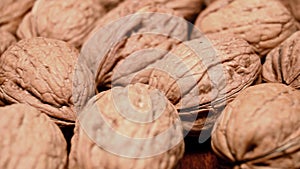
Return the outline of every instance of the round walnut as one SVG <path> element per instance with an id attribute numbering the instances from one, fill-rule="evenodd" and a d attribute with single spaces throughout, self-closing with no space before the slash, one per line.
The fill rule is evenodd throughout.
<path id="1" fill-rule="evenodd" d="M 46 38 L 33 38 L 31 39 L 21 40 L 4 52 L 0 59 L 0 100 L 7 104 L 20 103 L 27 103 L 50 116 L 54 121 L 60 124 L 74 124 L 75 116 L 73 108 L 73 104 L 78 102 L 81 103 L 88 97 L 85 90 L 77 91 L 76 98 L 72 98 L 72 85 L 73 74 L 79 53 L 76 49 L 65 42 Z M 85 73 L 80 74 L 78 70 L 76 74 L 81 79 L 81 83 L 77 82 L 76 84 L 82 86 L 81 89 L 85 88 L 85 84 L 90 82 L 82 79 L 89 79 L 88 77 L 93 75 Z M 82 66 L 77 66 L 79 70 L 84 70 Z M 87 77 L 82 77 L 84 75 Z M 79 97 L 81 95 L 84 97 Z"/>
<path id="2" fill-rule="evenodd" d="M 197 134 L 202 130 L 207 130 L 211 128 L 219 113 L 222 108 L 226 103 L 231 101 L 240 91 L 252 84 L 258 79 L 261 68 L 260 57 L 256 55 L 249 44 L 242 39 L 230 38 L 215 40 L 211 42 L 204 38 L 197 39 L 180 44 L 176 41 L 166 40 L 161 43 L 156 43 L 156 41 L 164 40 L 164 37 L 152 36 L 153 38 L 145 36 L 138 36 L 127 39 L 126 43 L 119 44 L 107 55 L 100 61 L 97 77 L 98 89 L 110 88 L 112 86 L 125 86 L 129 84 L 140 83 L 147 84 L 156 88 L 163 92 L 166 96 L 176 107 L 183 122 L 184 128 Z M 163 48 L 171 51 L 158 50 Z M 134 40 L 139 38 L 139 41 Z"/>
<path id="3" fill-rule="evenodd" d="M 5 169 L 34 169 L 32 168 L 41 169 L 65 169 L 67 162 L 67 145 L 63 135 L 58 127 L 45 115 L 41 113 L 36 109 L 28 105 L 22 104 L 16 104 L 0 108 L 0 130 L 1 134 L 0 139 L 0 154 L 1 158 L 0 163 L 0 168 Z"/>
<path id="4" fill-rule="evenodd" d="M 270 51 L 270 50 L 278 45 L 297 30 L 296 23 L 292 15 L 284 5 L 277 0 L 267 0 L 269 1 L 261 0 L 218 0 L 210 5 L 200 14 L 195 23 L 196 27 L 200 28 L 201 31 L 206 34 L 227 33 L 233 34 L 245 40 L 252 45 L 256 52 L 260 54 L 262 57 Z"/>
<path id="5" fill-rule="evenodd" d="M 32 11 L 26 15 L 19 27 L 17 33 L 18 37 L 22 39 L 30 38 L 39 36 L 44 37 L 62 40 L 70 43 L 77 47 L 81 46 L 89 32 L 93 29 L 96 21 L 99 17 L 103 16 L 106 11 L 100 4 L 95 2 L 95 0 L 87 0 L 83 1 L 73 0 L 66 0 L 62 1 L 56 0 L 37 0 L 34 5 Z"/>
<path id="6" fill-rule="evenodd" d="M 239 94 L 237 98 L 226 107 L 217 121 L 212 132 L 212 147 L 215 153 L 236 168 L 248 169 L 257 168 L 300 168 L 300 113 L 300 92 L 297 90 L 283 84 L 267 83 L 250 87 Z"/>
<path id="7" fill-rule="evenodd" d="M 272 82 L 283 83 L 297 89 L 300 89 L 300 57 L 299 59 L 300 51 L 300 31 L 296 32 L 292 36 L 287 39 L 279 46 L 274 49 L 267 55 L 266 60 L 263 66 L 262 77 L 263 75 L 263 80 L 267 82 Z"/>
<path id="8" fill-rule="evenodd" d="M 100 168 L 111 169 L 125 169 L 129 168 L 134 169 L 170 169 L 174 168 L 183 155 L 184 149 L 184 144 L 182 132 L 182 127 L 175 107 L 166 99 L 164 95 L 157 90 L 143 84 L 135 84 L 125 87 L 117 87 L 99 94 L 92 98 L 80 114 L 78 118 L 78 122 L 75 129 L 75 135 L 72 139 L 72 143 L 71 152 L 69 158 L 69 168 L 76 169 L 96 169 Z"/>
<path id="9" fill-rule="evenodd" d="M 1 36 L 0 43 L 0 57 L 2 53 L 10 46 L 15 43 L 16 43 L 16 38 L 10 33 L 1 29 L 0 30 L 0 38 Z"/>
<path id="10" fill-rule="evenodd" d="M 0 25 L 1 29 L 5 30 L 14 34 L 15 34 L 16 31 L 19 25 L 19 24 L 24 16 L 32 7 L 35 1 L 36 0 L 1 0 L 0 7 Z"/>

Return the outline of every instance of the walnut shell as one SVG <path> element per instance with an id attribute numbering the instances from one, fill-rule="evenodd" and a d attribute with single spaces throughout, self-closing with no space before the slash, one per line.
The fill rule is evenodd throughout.
<path id="1" fill-rule="evenodd" d="M 98 81 L 98 85 L 107 84 L 106 87 L 117 86 L 125 86 L 129 84 L 140 83 L 148 84 L 162 91 L 171 102 L 179 111 L 180 117 L 182 118 L 185 129 L 190 130 L 196 134 L 203 130 L 210 129 L 218 116 L 221 107 L 234 98 L 239 92 L 253 83 L 260 76 L 261 65 L 259 57 L 254 52 L 249 44 L 245 40 L 228 37 L 210 42 L 205 38 L 196 39 L 179 44 L 175 41 L 164 41 L 160 44 L 164 47 L 169 47 L 170 52 L 165 52 L 148 53 L 141 49 L 145 48 L 160 47 L 155 43 L 155 36 L 153 39 L 149 38 L 146 44 L 146 40 L 142 43 L 137 43 L 146 46 L 140 48 L 138 47 L 133 50 L 132 46 L 139 46 L 129 43 L 121 44 L 102 60 L 99 68 Z M 208 116 L 210 110 L 212 114 Z M 137 48 L 142 51 L 136 51 Z M 160 39 L 156 38 L 159 42 Z"/>
<path id="2" fill-rule="evenodd" d="M 288 86 L 282 84 L 270 83 L 250 87 L 239 94 L 237 98 L 226 107 L 217 121 L 212 132 L 212 148 L 217 155 L 230 163 L 237 168 L 243 168 L 247 169 L 254 168 L 300 168 L 300 144 L 299 140 L 300 136 L 300 92 Z"/>
<path id="3" fill-rule="evenodd" d="M 0 139 L 0 154 L 1 158 L 0 163 L 0 168 L 11 169 L 65 169 L 67 162 L 67 145 L 63 135 L 58 127 L 45 115 L 41 113 L 36 109 L 28 105 L 22 104 L 15 104 L 0 108 L 0 130 L 1 134 Z"/>
<path id="4" fill-rule="evenodd" d="M 75 134 L 72 140 L 71 152 L 69 158 L 69 168 L 76 169 L 84 168 L 89 169 L 103 168 L 108 169 L 123 169 L 127 168 L 136 169 L 169 169 L 173 168 L 182 157 L 184 149 L 184 145 L 182 133 L 182 127 L 175 107 L 166 99 L 164 95 L 157 90 L 142 84 L 136 84 L 125 87 L 117 87 L 99 94 L 91 99 L 78 117 L 79 123 L 76 123 Z"/>
<path id="5" fill-rule="evenodd" d="M 300 31 L 296 32 L 292 36 L 287 39 L 279 46 L 275 48 L 267 55 L 266 60 L 263 66 L 262 77 L 263 75 L 263 80 L 267 82 L 272 82 L 283 83 L 297 89 L 300 89 L 300 61 L 299 57 L 300 51 Z"/>
<path id="6" fill-rule="evenodd" d="M 98 3 L 93 0 L 87 0 L 83 1 L 73 0 L 56 1 L 50 0 L 37 0 L 34 5 L 32 11 L 26 15 L 19 27 L 17 33 L 18 37 L 22 39 L 30 38 L 39 36 L 44 37 L 62 40 L 68 42 L 77 47 L 80 47 L 84 41 L 86 37 L 93 28 L 97 19 L 104 15 L 105 9 Z"/>
<path id="7" fill-rule="evenodd" d="M 252 45 L 255 51 L 261 55 L 261 58 L 270 51 L 270 50 L 278 45 L 297 30 L 296 23 L 292 15 L 284 5 L 277 0 L 267 0 L 269 1 L 261 0 L 218 0 L 205 9 L 196 20 L 195 25 L 200 28 L 201 31 L 206 34 L 225 33 L 230 33 L 242 38 Z"/>
<path id="8" fill-rule="evenodd" d="M 89 99 L 84 94 L 87 91 L 83 90 L 84 97 L 79 97 L 81 93 L 77 93 L 77 98 L 72 98 L 72 84 L 73 74 L 79 53 L 78 53 L 77 49 L 62 41 L 39 37 L 41 38 L 35 38 L 22 40 L 17 43 L 4 52 L 0 59 L 0 100 L 7 104 L 18 103 L 27 103 L 50 116 L 55 122 L 67 125 L 74 124 L 75 114 L 73 107 L 74 101 L 82 103 L 84 99 Z M 83 82 L 76 84 L 84 86 L 87 82 L 80 80 Z M 80 77 L 80 73 L 78 70 L 76 74 Z M 85 74 L 85 78 L 88 78 L 88 74 Z"/>
<path id="9" fill-rule="evenodd" d="M 188 0 L 184 1 L 178 0 L 170 0 L 172 1 L 164 0 L 156 0 L 152 1 L 144 0 L 125 0 L 125 1 L 121 3 L 115 8 L 108 12 L 105 16 L 101 18 L 97 21 L 97 25 L 94 29 L 91 34 L 93 34 L 102 27 L 110 23 L 128 15 L 130 15 L 140 11 L 149 12 L 153 12 L 166 13 L 181 17 L 183 17 L 190 20 L 200 13 L 201 9 L 201 7 L 204 3 L 203 4 L 203 0 Z M 153 8 L 157 8 L 154 11 Z"/>
<path id="10" fill-rule="evenodd" d="M 10 46 L 15 43 L 16 43 L 17 40 L 16 39 L 11 33 L 0 29 L 0 38 L 1 36 L 0 43 L 0 57 L 2 53 Z"/>
<path id="11" fill-rule="evenodd" d="M 15 34 L 20 22 L 22 21 L 22 19 L 27 12 L 31 9 L 35 1 L 36 0 L 1 0 L 0 7 L 0 25 L 1 29 L 5 30 L 12 33 L 13 34 Z"/>

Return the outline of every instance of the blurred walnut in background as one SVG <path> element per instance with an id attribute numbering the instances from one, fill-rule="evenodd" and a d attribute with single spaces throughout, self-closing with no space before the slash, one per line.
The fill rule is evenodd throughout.
<path id="1" fill-rule="evenodd" d="M 16 43 L 17 40 L 16 39 L 10 32 L 2 30 L 1 28 L 0 30 L 0 55 L 0 57 L 2 53 L 10 46 L 15 43 Z"/>
<path id="2" fill-rule="evenodd" d="M 36 0 L 1 0 L 0 7 L 0 28 L 13 34 L 15 34 L 20 22 L 22 21 L 22 19 L 26 13 L 30 11 L 35 1 Z"/>

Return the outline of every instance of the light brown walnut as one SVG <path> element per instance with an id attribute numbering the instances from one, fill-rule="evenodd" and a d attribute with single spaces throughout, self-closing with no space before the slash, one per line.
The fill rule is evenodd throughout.
<path id="1" fill-rule="evenodd" d="M 0 163 L 0 168 L 5 169 L 65 169 L 67 164 L 67 145 L 63 135 L 57 125 L 50 120 L 51 119 L 36 109 L 28 105 L 22 104 L 15 104 L 0 108 L 0 134 L 1 132 L 0 141 L 0 154 L 1 158 Z"/>
<path id="2" fill-rule="evenodd" d="M 258 55 L 256 55 L 250 45 L 244 40 L 231 37 L 210 41 L 204 37 L 197 39 L 180 43 L 177 41 L 167 40 L 166 37 L 152 36 L 146 36 L 133 36 L 118 45 L 107 55 L 101 60 L 98 71 L 97 80 L 98 89 L 108 89 L 114 86 L 125 86 L 129 84 L 140 83 L 147 84 L 156 88 L 163 92 L 166 96 L 176 107 L 186 129 L 197 134 L 202 130 L 210 129 L 218 116 L 220 111 L 225 104 L 229 102 L 242 90 L 256 82 L 261 72 L 261 63 Z M 208 117 L 208 112 L 212 113 Z"/>
<path id="3" fill-rule="evenodd" d="M 80 74 L 80 71 L 77 71 L 78 81 L 74 85 L 82 85 L 81 91 L 77 91 L 76 95 L 73 99 L 73 77 L 74 69 L 85 70 L 83 66 L 76 66 L 79 53 L 78 53 L 77 49 L 62 41 L 58 40 L 43 38 L 39 37 L 30 39 L 22 40 L 17 43 L 4 52 L 0 59 L 0 100 L 7 104 L 20 103 L 27 103 L 48 115 L 56 122 L 60 124 L 67 125 L 74 124 L 75 117 L 74 103 L 83 104 L 90 95 L 84 90 L 86 83 L 91 83 L 88 80 L 91 74 L 85 73 Z"/>
<path id="4" fill-rule="evenodd" d="M 300 140 L 300 92 L 297 90 L 283 84 L 273 83 L 267 83 L 250 87 L 239 94 L 235 100 L 228 105 L 226 107 L 217 121 L 212 132 L 212 147 L 215 153 L 233 167 L 238 169 L 279 168 L 300 168 Z"/>
<path id="5" fill-rule="evenodd" d="M 264 81 L 268 82 L 272 82 L 283 83 L 297 89 L 300 89 L 300 60 L 299 56 L 300 52 L 300 33 L 299 31 L 295 33 L 292 36 L 285 40 L 282 44 L 275 48 L 267 55 L 266 60 L 263 66 L 262 76 Z"/>
<path id="6" fill-rule="evenodd" d="M 31 9 L 35 1 L 36 0 L 1 0 L 0 7 L 0 28 L 13 34 L 15 34 L 20 22 L 21 22 L 23 18 Z"/>
<path id="7" fill-rule="evenodd" d="M 125 169 L 129 168 L 134 169 L 170 169 L 174 168 L 183 155 L 184 147 L 182 128 L 176 109 L 167 99 L 164 95 L 157 90 L 143 84 L 136 84 L 125 87 L 117 87 L 107 91 L 98 94 L 90 100 L 78 117 L 78 123 L 76 123 L 75 134 L 72 139 L 72 143 L 71 152 L 69 158 L 69 169 L 96 169 L 100 168 L 111 169 Z M 107 144 L 103 146 L 99 140 Z M 144 139 L 148 141 L 138 142 Z"/>
<path id="8" fill-rule="evenodd" d="M 18 38 L 24 39 L 41 36 L 42 37 L 57 39 L 65 41 L 77 47 L 80 47 L 86 38 L 89 33 L 94 27 L 97 20 L 106 13 L 106 9 L 94 0 L 86 0 L 82 1 L 74 0 L 66 0 L 62 1 L 50 0 L 37 0 L 34 5 L 32 11 L 26 15 L 19 27 L 17 32 Z"/>
<path id="9" fill-rule="evenodd" d="M 206 34 L 227 33 L 233 34 L 245 40 L 252 45 L 255 51 L 262 57 L 282 42 L 297 30 L 295 19 L 285 6 L 277 0 L 267 0 L 269 1 L 261 0 L 218 0 L 207 7 L 198 17 L 195 24 L 202 32 Z"/>
<path id="10" fill-rule="evenodd" d="M 14 35 L 13 35 L 9 32 L 5 31 L 1 29 L 0 30 L 0 38 L 1 36 L 0 43 L 0 57 L 1 55 L 7 48 L 15 43 L 16 43 L 17 40 L 16 39 Z"/>

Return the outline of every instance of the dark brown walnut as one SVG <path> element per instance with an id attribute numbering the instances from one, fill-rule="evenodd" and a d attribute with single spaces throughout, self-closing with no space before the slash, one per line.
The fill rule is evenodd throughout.
<path id="1" fill-rule="evenodd" d="M 22 104 L 15 104 L 0 108 L 0 130 L 1 134 L 0 138 L 0 154 L 1 158 L 0 163 L 0 168 L 5 169 L 65 169 L 67 162 L 67 146 L 63 135 L 57 125 L 56 125 L 45 115 L 41 113 L 36 109 L 28 105 Z"/>
<path id="2" fill-rule="evenodd" d="M 1 36 L 0 43 L 0 57 L 1 55 L 7 48 L 15 43 L 16 43 L 17 40 L 16 39 L 12 34 L 6 31 L 0 29 L 0 38 Z"/>
<path id="3" fill-rule="evenodd" d="M 263 75 L 263 80 L 267 82 L 272 82 L 283 83 L 297 89 L 300 89 L 300 60 L 299 56 L 300 52 L 300 33 L 299 31 L 295 33 L 292 36 L 287 39 L 279 46 L 275 48 L 267 55 L 266 60 L 263 66 L 262 77 Z"/>
<path id="4" fill-rule="evenodd" d="M 129 168 L 134 169 L 173 169 L 184 154 L 184 144 L 182 132 L 182 127 L 175 107 L 166 99 L 164 95 L 157 90 L 142 84 L 129 85 L 125 88 L 119 87 L 100 93 L 91 99 L 83 110 L 78 118 L 79 122 L 76 123 L 75 134 L 72 139 L 72 146 L 69 158 L 69 169 L 94 169 L 98 168 L 113 169 L 125 169 Z M 99 144 L 99 139 L 105 142 Z M 144 141 L 138 141 L 145 139 L 148 141 Z"/>
<path id="5" fill-rule="evenodd" d="M 1 29 L 5 30 L 14 34 L 15 34 L 19 24 L 24 16 L 32 7 L 35 1 L 36 0 L 2 0 L 0 4 L 0 25 Z"/>
<path id="6" fill-rule="evenodd" d="M 138 51 L 132 50 L 132 45 L 128 42 L 128 46 L 121 44 L 111 51 L 100 63 L 98 78 L 98 85 L 107 84 L 106 87 L 115 86 L 125 86 L 129 84 L 140 83 L 148 84 L 162 91 L 171 102 L 179 111 L 180 117 L 182 118 L 185 129 L 190 130 L 198 134 L 202 130 L 210 129 L 217 117 L 222 106 L 231 100 L 242 90 L 255 82 L 259 76 L 261 68 L 259 56 L 255 54 L 250 45 L 245 40 L 228 37 L 211 42 L 203 37 L 195 40 L 185 42 L 181 44 L 173 43 L 176 44 L 169 52 L 160 52 L 155 48 L 155 52 L 142 50 Z M 159 45 L 167 46 L 171 44 L 167 41 Z M 150 42 L 144 44 L 150 44 L 155 41 L 150 39 Z M 207 112 L 211 112 L 209 116 Z M 143 43 L 136 43 L 142 45 Z"/>
<path id="7" fill-rule="evenodd" d="M 104 15 L 106 11 L 103 6 L 102 6 L 94 0 L 87 0 L 83 1 L 73 0 L 56 1 L 50 0 L 37 0 L 34 5 L 32 11 L 26 15 L 19 27 L 17 33 L 18 37 L 22 39 L 30 38 L 39 36 L 44 37 L 62 40 L 68 42 L 77 47 L 80 47 L 88 34 L 93 28 L 96 22 L 100 17 Z"/>
<path id="8" fill-rule="evenodd" d="M 300 92 L 297 90 L 283 84 L 267 83 L 250 87 L 239 94 L 237 98 L 226 107 L 217 121 L 212 132 L 212 148 L 217 155 L 230 163 L 237 169 L 268 168 L 300 168 L 300 144 L 299 140 L 300 136 Z"/>
<path id="9" fill-rule="evenodd" d="M 83 104 L 84 100 L 88 98 L 88 95 L 85 90 L 79 91 L 80 86 L 77 89 L 75 95 L 77 96 L 73 99 L 72 84 L 73 74 L 79 53 L 78 53 L 77 49 L 62 41 L 44 38 L 33 38 L 31 39 L 21 40 L 4 52 L 0 59 L 0 100 L 7 104 L 20 103 L 27 103 L 50 116 L 55 122 L 66 125 L 73 124 L 76 117 L 73 107 L 75 103 Z M 82 90 L 89 81 L 85 81 L 92 74 L 80 73 L 81 70 L 85 70 L 83 66 L 77 66 L 78 71 L 75 73 L 81 79 L 81 83 L 76 82 L 76 85 L 82 85 Z"/>
<path id="10" fill-rule="evenodd" d="M 261 0 L 218 0 L 213 3 L 200 14 L 195 23 L 196 27 L 200 28 L 201 31 L 206 34 L 225 33 L 233 34 L 245 40 L 252 45 L 255 51 L 261 55 L 261 58 L 270 51 L 270 50 L 278 45 L 297 30 L 296 23 L 293 16 L 285 6 L 277 0 L 267 0 L 269 1 Z"/>

